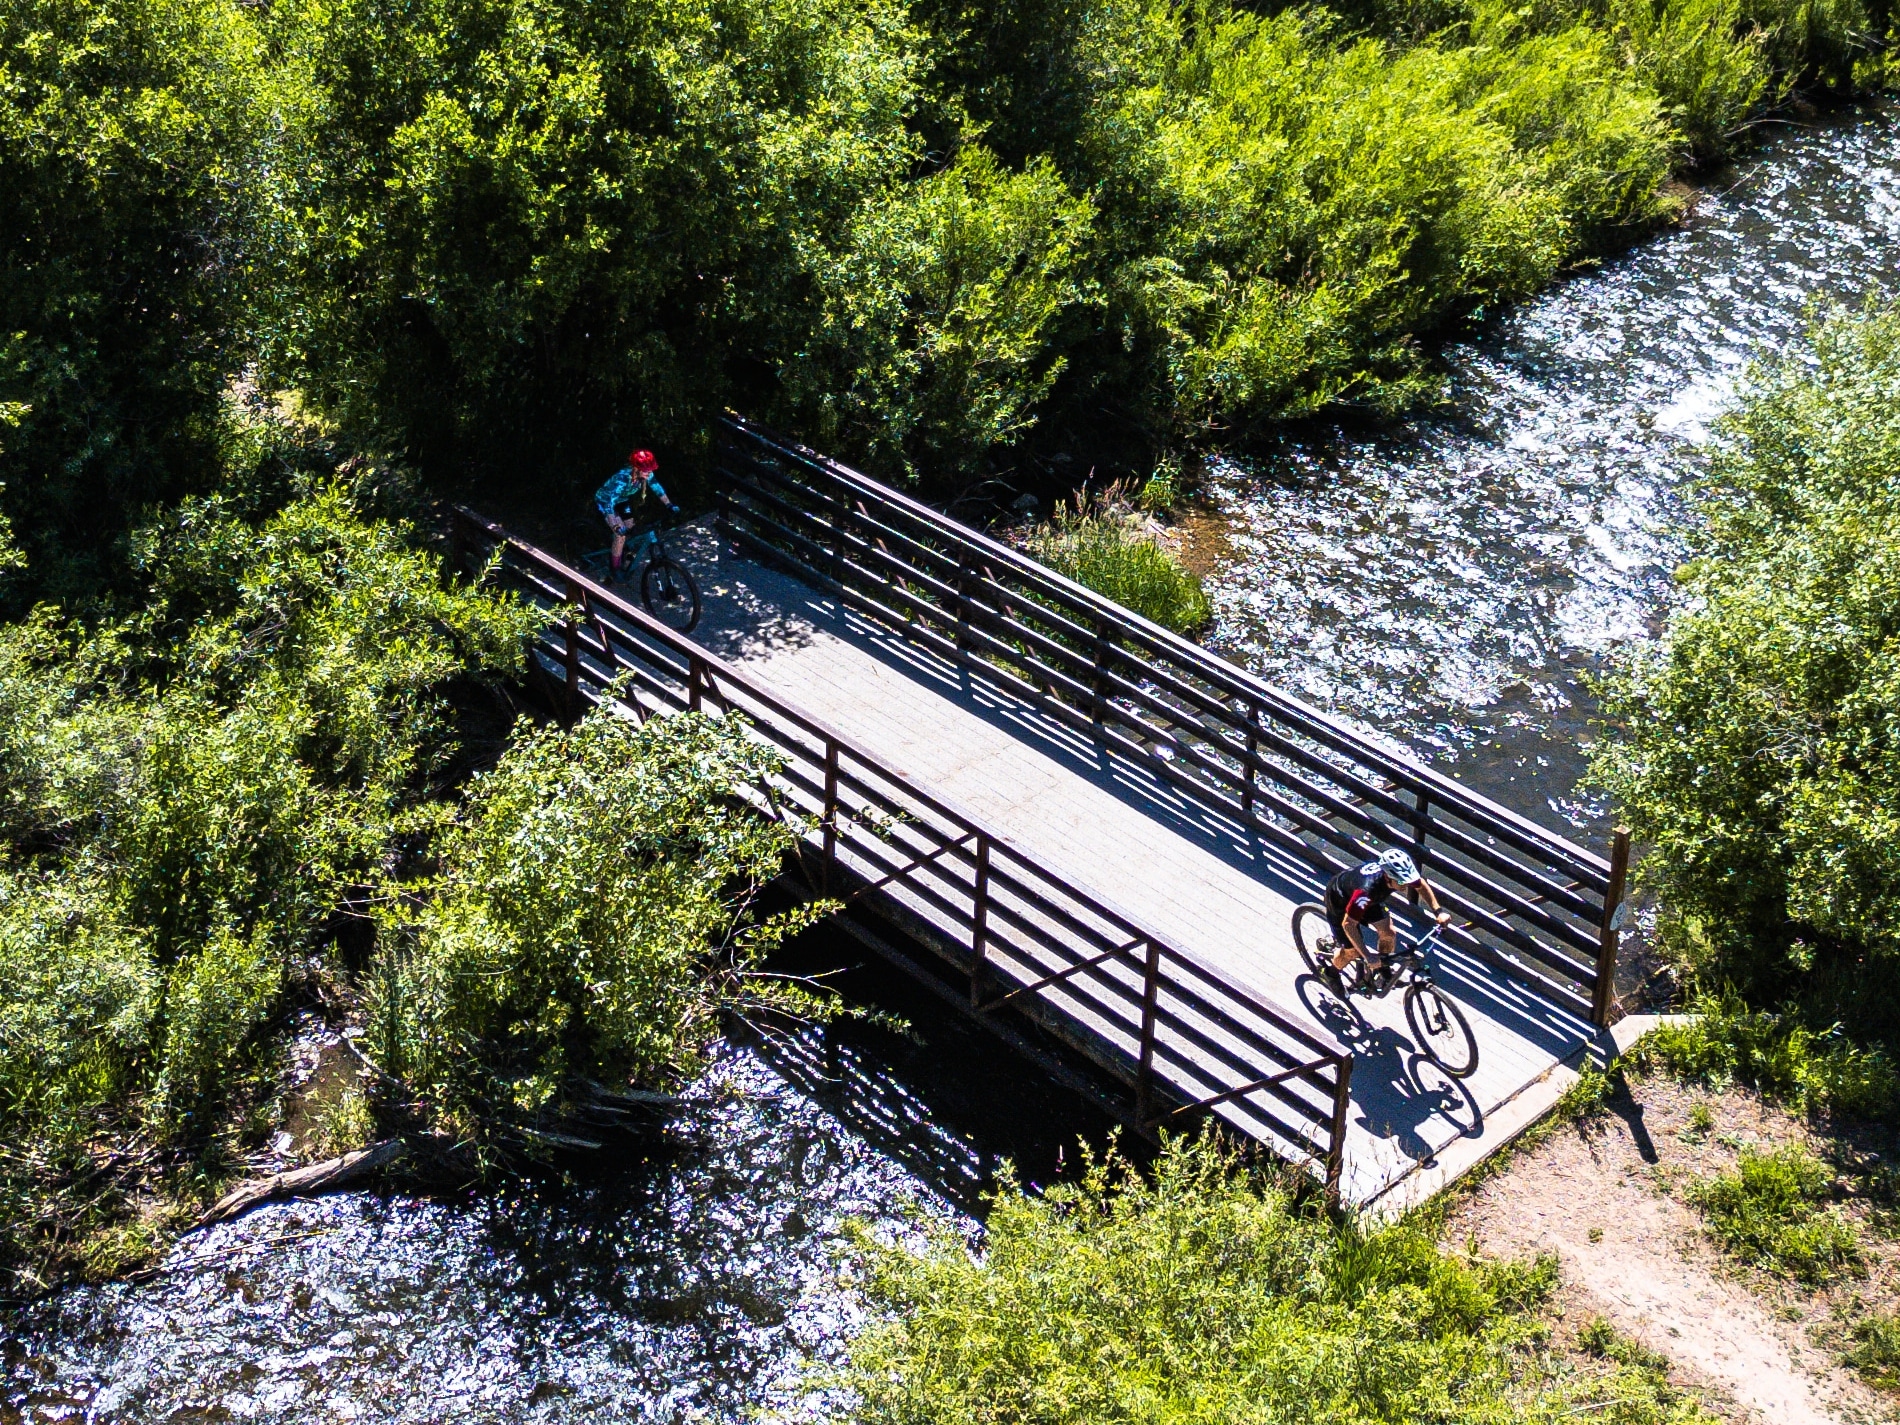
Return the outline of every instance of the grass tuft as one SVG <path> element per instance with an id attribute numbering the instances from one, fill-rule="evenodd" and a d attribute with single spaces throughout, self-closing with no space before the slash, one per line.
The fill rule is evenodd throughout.
<path id="1" fill-rule="evenodd" d="M 1846 1363 L 1875 1385 L 1888 1389 L 1900 1389 L 1900 1318 L 1891 1313 L 1874 1311 L 1854 1323 L 1852 1333 L 1855 1343 L 1843 1356 Z"/>
<path id="2" fill-rule="evenodd" d="M 1712 1235 L 1735 1257 L 1816 1288 L 1839 1276 L 1864 1272 L 1865 1262 L 1854 1228 L 1835 1211 L 1822 1206 L 1833 1196 L 1833 1179 L 1826 1166 L 1805 1149 L 1789 1146 L 1766 1153 L 1744 1148 L 1734 1171 L 1701 1181 L 1691 1189 L 1691 1200 L 1702 1210 Z"/>
<path id="3" fill-rule="evenodd" d="M 1713 997 L 1697 1003 L 1698 1017 L 1688 1022 L 1660 1026 L 1645 1036 L 1629 1057 L 1633 1066 L 1660 1069 L 1689 1082 L 1740 1083 L 1806 1112 L 1837 1112 L 1872 1120 L 1883 1116 L 1900 1099 L 1900 1078 L 1885 1051 L 1857 1046 L 1836 1027 L 1816 1032 L 1792 1013 L 1751 1010 L 1734 998 Z"/>
<path id="4" fill-rule="evenodd" d="M 1208 624 L 1213 611 L 1200 580 L 1154 539 L 1117 489 L 1093 499 L 1079 491 L 1073 507 L 1059 506 L 1051 522 L 1034 531 L 1025 543 L 1029 553 L 1048 567 L 1176 633 L 1190 633 Z"/>

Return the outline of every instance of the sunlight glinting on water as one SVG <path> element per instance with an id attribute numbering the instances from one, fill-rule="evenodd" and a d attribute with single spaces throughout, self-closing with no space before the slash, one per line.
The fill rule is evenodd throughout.
<path id="1" fill-rule="evenodd" d="M 1883 114 L 1791 131 L 1765 156 L 1724 176 L 1681 227 L 1501 318 L 1449 352 L 1446 409 L 1389 430 L 1312 432 L 1247 462 L 1217 462 L 1210 486 L 1232 552 L 1209 584 L 1217 615 L 1214 647 L 1307 697 L 1408 743 L 1505 804 L 1557 827 L 1600 833 L 1606 808 L 1577 787 L 1590 708 L 1579 674 L 1617 646 L 1656 633 L 1683 550 L 1684 492 L 1706 466 L 1703 444 L 1751 359 L 1794 342 L 1815 299 L 1856 304 L 1869 290 L 1893 288 L 1900 246 L 1900 121 Z"/>

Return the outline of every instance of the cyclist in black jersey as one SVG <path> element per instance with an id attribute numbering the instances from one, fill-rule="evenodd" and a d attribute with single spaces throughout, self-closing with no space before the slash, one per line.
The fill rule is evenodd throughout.
<path id="1" fill-rule="evenodd" d="M 1342 992 L 1340 976 L 1356 959 L 1366 958 L 1362 981 L 1380 971 L 1383 958 L 1395 949 L 1396 937 L 1389 911 L 1390 898 L 1400 889 L 1409 889 L 1414 905 L 1421 896 L 1442 925 L 1450 921 L 1450 914 L 1442 908 L 1432 887 L 1422 876 L 1412 858 L 1402 850 L 1388 849 L 1378 859 L 1338 873 L 1326 886 L 1325 907 L 1336 948 L 1331 964 L 1334 990 Z M 1370 925 L 1377 934 L 1377 953 L 1363 943 L 1363 926 Z"/>

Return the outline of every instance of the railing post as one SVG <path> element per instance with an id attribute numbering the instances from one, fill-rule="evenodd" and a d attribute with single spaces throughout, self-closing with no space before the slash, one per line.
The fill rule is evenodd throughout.
<path id="1" fill-rule="evenodd" d="M 987 928 L 990 887 L 991 842 L 987 834 L 979 833 L 977 837 L 975 878 L 973 901 L 973 932 L 970 995 L 972 1009 L 980 1009 L 985 975 L 987 948 Z"/>
<path id="2" fill-rule="evenodd" d="M 1152 1116 L 1153 1086 L 1153 1065 L 1158 994 L 1160 945 L 1151 938 L 1147 944 L 1147 953 L 1144 971 L 1143 1004 L 1139 1046 L 1139 1063 L 1136 1086 L 1136 1121 L 1145 1128 Z"/>
<path id="3" fill-rule="evenodd" d="M 833 867 L 836 862 L 839 764 L 840 748 L 834 739 L 826 738 L 823 826 L 823 850 L 824 858 L 823 883 L 825 892 L 829 895 L 833 880 Z"/>
<path id="4" fill-rule="evenodd" d="M 689 711 L 696 712 L 700 710 L 703 699 L 703 678 L 701 660 L 696 656 L 689 656 L 688 701 Z"/>
<path id="5" fill-rule="evenodd" d="M 844 582 L 844 566 L 848 494 L 842 482 L 834 476 L 832 481 L 833 487 L 833 525 L 830 555 L 831 561 L 831 578 L 842 590 Z"/>
<path id="6" fill-rule="evenodd" d="M 1343 1168 L 1344 1151 L 1350 1102 L 1350 1083 L 1354 1061 L 1351 1054 L 1339 1056 L 1335 1063 L 1336 1081 L 1334 1089 L 1333 1108 L 1325 1167 L 1325 1195 L 1328 1206 L 1336 1209 L 1340 1204 L 1340 1184 Z"/>
<path id="7" fill-rule="evenodd" d="M 568 608 L 563 627 L 564 639 L 565 690 L 570 719 L 578 715 L 580 670 L 579 619 L 583 592 L 575 579 L 569 578 L 567 582 Z"/>
<path id="8" fill-rule="evenodd" d="M 970 612 L 971 590 L 974 574 L 967 550 L 959 553 L 959 570 L 957 584 L 957 630 L 956 645 L 959 652 L 967 658 L 970 651 Z"/>
<path id="9" fill-rule="evenodd" d="M 1247 733 L 1246 744 L 1247 762 L 1243 769 L 1244 777 L 1242 796 L 1242 812 L 1251 817 L 1255 799 L 1254 791 L 1255 761 L 1258 755 L 1258 731 L 1260 711 L 1258 705 L 1250 700 L 1247 705 Z"/>
<path id="10" fill-rule="evenodd" d="M 1107 663 L 1113 649 L 1113 627 L 1105 616 L 1097 621 L 1093 662 L 1091 720 L 1099 729 L 1104 719 L 1107 691 Z"/>
<path id="11" fill-rule="evenodd" d="M 1421 784 L 1415 792 L 1415 809 L 1413 823 L 1412 854 L 1421 871 L 1426 863 L 1430 800 L 1428 790 Z"/>
<path id="12" fill-rule="evenodd" d="M 1600 1027 L 1607 1026 L 1613 998 L 1615 969 L 1620 938 L 1618 912 L 1623 902 L 1627 876 L 1630 844 L 1630 828 L 1620 826 L 1614 831 L 1609 879 L 1599 931 L 1599 943 L 1591 1020 Z"/>

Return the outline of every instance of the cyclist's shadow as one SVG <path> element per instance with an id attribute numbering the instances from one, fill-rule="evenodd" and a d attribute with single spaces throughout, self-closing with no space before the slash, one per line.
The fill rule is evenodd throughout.
<path id="1" fill-rule="evenodd" d="M 1406 1158 L 1419 1163 L 1428 1163 L 1452 1136 L 1477 1137 L 1483 1132 L 1484 1114 L 1467 1087 L 1422 1053 L 1398 1029 L 1369 1022 L 1352 1003 L 1342 1003 L 1322 987 L 1316 977 L 1306 973 L 1296 983 L 1296 991 L 1309 1010 L 1354 1055 L 1351 1095 L 1357 1125 L 1373 1137 L 1390 1141 Z M 1436 1146 L 1424 1135 L 1428 1125 L 1438 1125 Z"/>

